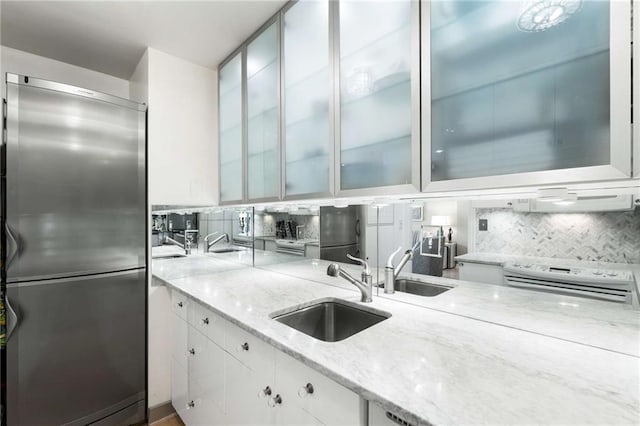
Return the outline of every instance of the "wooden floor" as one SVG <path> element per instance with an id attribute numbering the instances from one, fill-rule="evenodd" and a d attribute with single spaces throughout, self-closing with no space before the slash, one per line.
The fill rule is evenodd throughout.
<path id="1" fill-rule="evenodd" d="M 151 424 L 150 426 L 185 426 L 183 422 L 181 420 L 176 414 L 157 421 Z"/>

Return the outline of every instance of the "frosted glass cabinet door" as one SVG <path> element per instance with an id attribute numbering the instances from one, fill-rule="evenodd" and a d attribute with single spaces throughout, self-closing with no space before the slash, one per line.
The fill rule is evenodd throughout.
<path id="1" fill-rule="evenodd" d="M 284 85 L 284 102 L 285 198 L 307 194 L 328 194 L 330 190 L 331 133 L 329 114 L 329 97 L 331 92 L 329 68 L 329 4 L 327 0 L 297 2 L 284 13 L 283 63 Z"/>
<path id="2" fill-rule="evenodd" d="M 219 69 L 219 168 L 220 202 L 226 202 L 243 201 L 243 176 L 242 157 L 243 153 L 242 145 L 242 57 L 239 53 Z"/>
<path id="3" fill-rule="evenodd" d="M 505 1 L 434 0 L 429 3 L 428 30 L 430 66 L 430 116 L 426 120 L 430 135 L 430 162 L 425 165 L 432 182 L 573 169 L 576 179 L 558 173 L 529 175 L 529 181 L 506 179 L 507 184 L 531 184 L 556 181 L 579 180 L 580 167 L 604 173 L 599 176 L 581 170 L 586 180 L 602 177 L 620 178 L 630 174 L 629 89 L 623 89 L 630 80 L 625 62 L 630 19 L 625 2 L 610 2 L 602 0 L 564 0 L 561 6 L 549 6 L 549 1 Z"/>
<path id="4" fill-rule="evenodd" d="M 339 187 L 341 191 L 377 187 L 404 186 L 404 191 L 412 185 L 418 185 L 419 167 L 419 118 L 417 114 L 419 91 L 416 61 L 419 55 L 417 48 L 417 2 L 406 0 L 382 1 L 343 0 L 339 2 L 340 118 Z"/>
<path id="5" fill-rule="evenodd" d="M 247 184 L 249 200 L 258 200 L 277 199 L 279 195 L 280 174 L 279 141 L 279 65 L 278 20 L 269 26 L 247 45 L 247 162 Z"/>

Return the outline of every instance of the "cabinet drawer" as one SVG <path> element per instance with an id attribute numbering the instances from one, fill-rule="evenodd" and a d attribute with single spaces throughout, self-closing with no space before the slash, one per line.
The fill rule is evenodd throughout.
<path id="1" fill-rule="evenodd" d="M 182 319 L 186 321 L 187 320 L 188 300 L 187 296 L 183 294 L 176 290 L 172 290 L 172 309 L 175 314 Z"/>
<path id="2" fill-rule="evenodd" d="M 177 316 L 177 313 L 172 320 L 171 329 L 172 341 L 171 339 L 172 355 L 172 359 L 184 368 L 187 368 L 188 340 L 188 326 L 186 321 Z"/>
<path id="3" fill-rule="evenodd" d="M 189 321 L 192 326 L 208 338 L 221 347 L 224 348 L 225 328 L 225 320 L 200 303 L 192 301 L 189 308 Z"/>
<path id="4" fill-rule="evenodd" d="M 276 357 L 276 383 L 278 391 L 287 396 L 289 400 L 312 415 L 325 425 L 332 425 L 359 424 L 359 396 L 355 393 L 333 381 L 320 373 L 306 366 L 292 357 L 277 350 Z"/>
<path id="5" fill-rule="evenodd" d="M 173 358 L 171 361 L 171 400 L 174 408 L 180 417 L 184 420 L 187 418 L 186 413 L 188 406 L 188 375 L 186 367 L 176 362 Z"/>
<path id="6" fill-rule="evenodd" d="M 225 348 L 229 353 L 243 364 L 256 373 L 256 378 L 267 383 L 273 383 L 274 376 L 275 356 L 275 349 L 270 345 L 258 338 L 229 322 L 227 322 L 225 341 Z"/>

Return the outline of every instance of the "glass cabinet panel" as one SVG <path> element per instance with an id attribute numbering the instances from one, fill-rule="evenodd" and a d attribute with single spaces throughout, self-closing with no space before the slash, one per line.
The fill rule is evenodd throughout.
<path id="1" fill-rule="evenodd" d="M 278 197 L 280 177 L 279 168 L 280 163 L 278 146 L 279 136 L 279 118 L 278 27 L 276 22 L 268 27 L 247 46 L 247 159 L 248 199 L 253 200 Z"/>
<path id="2" fill-rule="evenodd" d="M 328 0 L 295 3 L 284 15 L 283 63 L 284 71 L 284 105 L 285 181 L 285 195 L 294 195 L 320 193 L 328 193 L 330 189 L 330 163 L 331 133 L 329 115 L 329 101 L 331 90 L 329 74 L 329 9 Z"/>
<path id="3" fill-rule="evenodd" d="M 560 2 L 524 1 L 501 1 L 435 0 L 430 3 L 431 97 L 431 180 L 435 181 L 603 165 L 610 164 L 610 2 L 570 0 Z"/>
<path id="4" fill-rule="evenodd" d="M 242 67 L 241 54 L 239 53 L 219 69 L 219 160 L 220 202 L 241 201 L 243 198 L 242 142 Z"/>
<path id="5" fill-rule="evenodd" d="M 406 184 L 412 183 L 412 6 L 410 0 L 382 1 L 366 1 L 344 0 L 339 2 L 340 100 L 340 189 L 344 190 Z"/>

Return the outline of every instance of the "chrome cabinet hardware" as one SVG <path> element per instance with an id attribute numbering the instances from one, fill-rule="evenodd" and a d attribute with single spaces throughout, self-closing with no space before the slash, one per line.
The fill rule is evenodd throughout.
<path id="1" fill-rule="evenodd" d="M 269 386 L 266 386 L 265 388 L 261 390 L 258 394 L 259 397 L 263 398 L 271 395 L 272 393 L 272 391 Z"/>
<path id="2" fill-rule="evenodd" d="M 195 355 L 195 350 L 196 349 L 192 348 L 190 350 L 189 348 L 189 352 L 191 355 Z"/>
<path id="3" fill-rule="evenodd" d="M 204 318 L 203 317 L 202 321 L 205 325 L 209 325 L 209 321 L 210 322 L 208 317 Z"/>
<path id="4" fill-rule="evenodd" d="M 306 396 L 311 395 L 314 393 L 314 388 L 312 384 L 308 383 L 302 387 L 298 390 L 298 396 L 302 398 Z"/>
<path id="5" fill-rule="evenodd" d="M 268 405 L 272 408 L 276 407 L 278 405 L 282 404 L 282 399 L 280 395 L 278 393 L 276 396 L 269 399 L 268 401 Z"/>
<path id="6" fill-rule="evenodd" d="M 187 405 L 188 408 L 193 408 L 195 407 L 195 403 L 192 399 Z"/>
<path id="7" fill-rule="evenodd" d="M 246 341 L 245 343 L 241 344 L 238 349 L 240 350 L 238 351 L 249 351 L 249 345 Z"/>
<path id="8" fill-rule="evenodd" d="M 178 307 L 182 308 L 183 306 L 183 302 L 178 302 L 177 305 Z"/>

